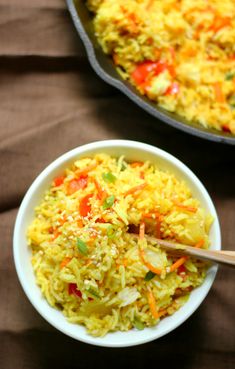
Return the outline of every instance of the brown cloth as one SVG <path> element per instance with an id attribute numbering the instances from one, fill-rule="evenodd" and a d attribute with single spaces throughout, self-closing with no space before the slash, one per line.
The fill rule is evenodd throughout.
<path id="1" fill-rule="evenodd" d="M 220 267 L 217 278 L 207 298 L 193 316 L 177 329 L 159 340 L 137 347 L 114 349 L 97 347 L 78 342 L 62 334 L 49 325 L 34 309 L 23 292 L 17 278 L 12 255 L 12 233 L 17 210 L 26 191 L 39 172 L 59 155 L 79 145 L 100 139 L 122 138 L 142 141 L 162 148 L 179 158 L 191 168 L 207 187 L 217 208 L 221 224 L 224 248 L 235 250 L 235 148 L 198 139 L 169 127 L 153 118 L 136 106 L 118 91 L 107 85 L 96 76 L 88 63 L 84 49 L 75 31 L 63 0 L 0 0 L 0 241 L 0 369 L 22 369 L 71 368 L 88 369 L 100 367 L 110 369 L 131 367 L 138 369 L 152 366 L 156 368 L 235 369 L 235 270 Z"/>

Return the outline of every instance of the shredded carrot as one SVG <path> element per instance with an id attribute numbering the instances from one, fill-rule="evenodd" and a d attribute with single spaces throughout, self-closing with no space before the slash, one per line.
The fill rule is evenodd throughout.
<path id="1" fill-rule="evenodd" d="M 194 39 L 198 40 L 200 36 L 200 34 L 203 30 L 204 29 L 203 25 L 199 25 L 195 30 L 194 35 Z"/>
<path id="2" fill-rule="evenodd" d="M 153 43 L 153 39 L 154 38 L 150 37 L 146 40 L 147 45 L 152 45 Z"/>
<path id="3" fill-rule="evenodd" d="M 175 61 L 176 53 L 174 47 L 170 47 L 169 50 L 170 56 L 171 54 L 171 60 L 173 64 Z"/>
<path id="4" fill-rule="evenodd" d="M 145 224 L 143 221 L 140 225 L 139 232 L 139 237 L 141 240 L 144 239 L 145 233 Z"/>
<path id="5" fill-rule="evenodd" d="M 156 306 L 156 302 L 153 294 L 152 291 L 148 291 L 147 296 L 150 309 L 150 310 L 152 314 L 155 319 L 159 319 L 158 310 L 157 312 Z"/>
<path id="6" fill-rule="evenodd" d="M 86 266 L 90 265 L 92 263 L 92 259 L 90 259 L 88 258 L 85 263 Z"/>
<path id="7" fill-rule="evenodd" d="M 208 30 L 211 30 L 216 33 L 217 32 L 223 28 L 226 27 L 231 26 L 231 18 L 229 17 L 224 17 L 217 16 L 219 17 L 215 17 L 215 18 L 212 25 Z"/>
<path id="8" fill-rule="evenodd" d="M 144 171 L 140 171 L 140 177 L 141 179 L 145 179 L 145 175 Z"/>
<path id="9" fill-rule="evenodd" d="M 128 259 L 126 258 L 125 257 L 122 261 L 123 266 L 126 267 L 127 267 L 128 263 Z"/>
<path id="10" fill-rule="evenodd" d="M 172 272 L 179 268 L 182 264 L 183 265 L 188 258 L 188 257 L 184 256 L 186 257 L 180 257 L 176 262 L 172 264 L 170 268 L 170 272 Z M 203 240 L 205 239 L 201 239 L 195 246 L 197 248 L 201 248 L 203 245 L 205 241 Z"/>
<path id="11" fill-rule="evenodd" d="M 94 179 L 94 183 L 97 191 L 98 193 L 98 197 L 100 201 L 101 199 L 101 202 L 103 202 L 107 196 L 108 196 L 106 191 L 104 189 L 103 190 L 101 186 L 96 179 Z"/>
<path id="12" fill-rule="evenodd" d="M 157 311 L 156 306 L 156 301 L 154 296 L 151 290 L 149 290 L 147 294 L 148 301 L 150 309 L 150 310 L 152 314 L 155 319 L 159 319 L 161 316 L 166 314 L 167 312 L 167 310 L 166 309 L 159 311 Z"/>
<path id="13" fill-rule="evenodd" d="M 195 246 L 196 248 L 200 248 L 204 245 L 205 241 L 206 240 L 202 239 L 199 241 L 198 242 Z"/>
<path id="14" fill-rule="evenodd" d="M 127 14 L 127 18 L 130 22 L 130 29 L 132 33 L 138 33 L 138 24 L 139 22 L 135 14 L 133 13 L 129 13 L 131 14 Z"/>
<path id="15" fill-rule="evenodd" d="M 160 59 L 162 51 L 162 49 L 155 49 L 153 52 L 156 59 Z"/>
<path id="16" fill-rule="evenodd" d="M 59 225 L 63 225 L 66 221 L 67 219 L 65 215 L 64 215 L 57 221 L 61 224 Z"/>
<path id="17" fill-rule="evenodd" d="M 52 241 L 53 241 L 62 233 L 56 229 L 55 229 L 53 234 L 52 237 Z"/>
<path id="18" fill-rule="evenodd" d="M 139 247 L 139 255 L 141 260 L 149 270 L 156 274 L 160 275 L 161 274 L 161 270 L 155 267 L 145 259 L 145 253 L 143 248 Z M 145 233 L 145 224 L 143 221 L 140 225 L 139 232 L 139 239 L 142 240 L 144 239 Z"/>
<path id="19" fill-rule="evenodd" d="M 174 200 L 173 201 L 174 205 L 178 207 L 186 210 L 190 212 L 196 213 L 197 212 L 197 208 L 185 205 L 182 204 Z"/>
<path id="20" fill-rule="evenodd" d="M 144 163 L 139 161 L 135 161 L 137 162 L 133 162 L 129 165 L 133 168 L 137 168 L 135 167 L 143 166 Z"/>
<path id="21" fill-rule="evenodd" d="M 120 260 L 116 260 L 116 267 L 118 268 L 122 265 L 125 267 L 127 267 L 128 263 L 128 259 L 126 258 L 121 259 L 123 260 L 118 259 Z"/>
<path id="22" fill-rule="evenodd" d="M 217 82 L 213 84 L 214 91 L 215 95 L 215 98 L 217 102 L 223 104 L 221 103 L 225 103 L 226 100 L 224 94 L 222 90 L 222 84 L 221 82 Z"/>
<path id="23" fill-rule="evenodd" d="M 161 275 L 161 270 L 155 267 L 145 259 L 145 256 L 144 249 L 139 248 L 139 252 L 140 258 L 143 263 L 149 270 L 158 275 Z"/>
<path id="24" fill-rule="evenodd" d="M 62 269 L 63 268 L 70 262 L 72 258 L 68 257 L 65 257 L 60 264 L 60 268 Z"/>
<path id="25" fill-rule="evenodd" d="M 187 47 L 184 49 L 183 48 L 182 54 L 186 57 L 192 57 L 196 55 L 198 51 L 196 50 L 198 49 L 196 49 L 191 46 L 191 47 L 189 46 Z"/>
<path id="26" fill-rule="evenodd" d="M 182 264 L 183 265 L 188 258 L 186 257 L 182 257 L 178 259 L 175 263 L 171 265 L 170 270 L 170 272 L 172 272 L 179 268 Z"/>
<path id="27" fill-rule="evenodd" d="M 141 191 L 143 189 L 147 186 L 147 183 L 146 182 L 137 186 L 133 187 L 126 192 L 125 195 L 126 196 L 130 194 L 132 194 L 132 195 L 139 191 Z"/>
<path id="28" fill-rule="evenodd" d="M 84 226 L 82 219 L 78 219 L 77 224 L 79 228 L 83 228 L 83 224 Z"/>
<path id="29" fill-rule="evenodd" d="M 155 212 L 146 213 L 142 214 L 143 218 L 154 219 L 156 222 L 156 236 L 157 238 L 161 238 L 161 223 L 163 219 L 164 218 L 162 214 L 161 214 L 157 211 L 153 211 Z"/>
<path id="30" fill-rule="evenodd" d="M 94 162 L 92 163 L 86 167 L 82 169 L 77 169 L 75 172 L 76 176 L 79 176 L 87 174 L 87 173 L 96 168 L 98 164 L 97 162 Z"/>
<path id="31" fill-rule="evenodd" d="M 150 9 L 152 6 L 154 2 L 154 0 L 149 0 L 146 6 L 146 10 L 150 10 Z"/>
<path id="32" fill-rule="evenodd" d="M 115 53 L 113 53 L 113 60 L 115 65 L 118 65 L 119 63 L 118 55 Z"/>

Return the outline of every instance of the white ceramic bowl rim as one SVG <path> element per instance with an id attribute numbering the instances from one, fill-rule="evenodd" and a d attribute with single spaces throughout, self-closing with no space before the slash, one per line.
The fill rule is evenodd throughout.
<path id="1" fill-rule="evenodd" d="M 84 327 L 69 323 L 62 313 L 51 307 L 41 295 L 40 289 L 35 284 L 35 279 L 29 259 L 30 252 L 27 248 L 26 239 L 24 232 L 25 228 L 25 224 L 29 221 L 26 215 L 32 201 L 36 192 L 43 193 L 49 184 L 48 178 L 52 179 L 62 168 L 66 167 L 66 163 L 71 162 L 80 156 L 86 156 L 95 152 L 116 151 L 116 147 L 121 152 L 126 150 L 140 152 L 144 154 L 156 157 L 156 160 L 161 160 L 176 168 L 178 172 L 185 176 L 188 180 L 200 194 L 209 212 L 214 216 L 213 233 L 213 249 L 217 250 L 221 248 L 221 239 L 220 228 L 217 213 L 208 193 L 202 184 L 189 168 L 180 161 L 168 153 L 156 147 L 146 144 L 134 141 L 124 140 L 106 140 L 91 143 L 78 147 L 66 153 L 58 158 L 42 171 L 29 188 L 21 204 L 16 220 L 13 239 L 13 251 L 16 270 L 21 284 L 25 293 L 32 304 L 42 317 L 43 317 L 53 326 L 65 334 L 73 338 L 93 345 L 109 347 L 123 347 L 132 346 L 145 343 L 151 341 L 164 335 L 176 328 L 191 316 L 193 312 L 197 309 L 208 293 L 214 281 L 218 267 L 215 265 L 210 268 L 203 285 L 193 291 L 188 302 L 179 310 L 171 316 L 164 319 L 155 327 L 151 328 L 147 328 L 142 331 L 134 331 L 109 333 L 104 337 L 95 338 L 87 334 Z M 23 253 L 28 254 L 27 259 L 23 256 Z M 31 213 L 28 217 L 32 220 L 32 208 Z"/>

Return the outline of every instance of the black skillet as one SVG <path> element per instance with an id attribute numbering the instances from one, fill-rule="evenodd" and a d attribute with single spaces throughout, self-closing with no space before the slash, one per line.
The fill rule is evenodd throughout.
<path id="1" fill-rule="evenodd" d="M 235 136 L 224 132 L 220 132 L 213 129 L 206 129 L 202 126 L 196 123 L 188 123 L 184 118 L 160 108 L 143 96 L 139 94 L 137 90 L 129 83 L 123 80 L 117 72 L 111 58 L 104 54 L 96 39 L 92 22 L 92 15 L 87 8 L 84 0 L 66 0 L 68 8 L 77 31 L 84 45 L 91 65 L 95 71 L 104 81 L 120 90 L 139 106 L 161 121 L 190 134 L 209 140 L 228 144 L 235 145 Z"/>

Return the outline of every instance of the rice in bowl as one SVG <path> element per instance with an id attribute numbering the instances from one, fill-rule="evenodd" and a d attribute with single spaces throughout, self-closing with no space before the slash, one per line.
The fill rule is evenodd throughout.
<path id="1" fill-rule="evenodd" d="M 102 336 L 111 331 L 126 331 L 134 327 L 140 329 L 156 325 L 160 320 L 176 311 L 186 302 L 191 290 L 202 284 L 206 275 L 206 263 L 188 258 L 178 258 L 166 253 L 154 242 L 150 241 L 144 234 L 150 234 L 160 238 L 189 244 L 196 247 L 208 248 L 209 244 L 208 234 L 213 218 L 202 209 L 198 200 L 193 198 L 187 185 L 170 173 L 160 169 L 148 162 L 126 162 L 124 157 L 115 158 L 105 154 L 98 154 L 93 157 L 78 160 L 59 177 L 55 178 L 50 188 L 45 194 L 42 202 L 35 210 L 35 217 L 28 229 L 28 241 L 33 253 L 32 262 L 38 284 L 43 294 L 51 306 L 61 309 L 70 322 L 83 324 L 92 336 Z"/>

